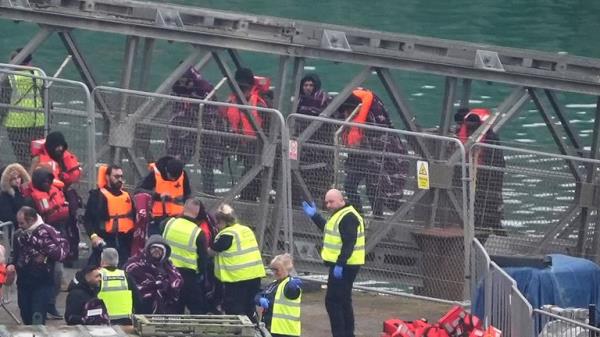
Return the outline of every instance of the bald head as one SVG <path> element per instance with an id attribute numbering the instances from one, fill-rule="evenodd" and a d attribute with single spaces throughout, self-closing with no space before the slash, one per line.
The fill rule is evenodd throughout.
<path id="1" fill-rule="evenodd" d="M 186 200 L 184 207 L 183 213 L 184 215 L 192 218 L 196 218 L 197 217 L 200 210 L 202 204 L 200 200 L 200 199 L 194 197 Z"/>
<path id="2" fill-rule="evenodd" d="M 341 208 L 345 206 L 345 203 L 344 198 L 340 190 L 335 189 L 331 189 L 326 193 L 325 198 L 325 204 L 326 208 L 330 211 L 334 211 Z"/>

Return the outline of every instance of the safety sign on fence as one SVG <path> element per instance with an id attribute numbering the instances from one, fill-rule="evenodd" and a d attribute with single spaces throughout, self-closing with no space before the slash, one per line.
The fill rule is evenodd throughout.
<path id="1" fill-rule="evenodd" d="M 298 160 L 298 144 L 296 140 L 290 140 L 289 143 L 289 153 L 288 153 L 290 161 L 291 160 Z"/>
<path id="2" fill-rule="evenodd" d="M 417 176 L 418 188 L 420 189 L 424 189 L 428 190 L 430 187 L 429 171 L 428 166 L 428 162 L 426 161 L 419 161 L 421 160 L 417 161 Z"/>

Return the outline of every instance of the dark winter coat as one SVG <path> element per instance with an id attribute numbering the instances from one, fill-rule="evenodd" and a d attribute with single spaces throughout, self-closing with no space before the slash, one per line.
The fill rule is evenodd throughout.
<path id="1" fill-rule="evenodd" d="M 179 299 L 180 293 L 183 283 L 183 279 L 181 275 L 173 265 L 169 259 L 171 252 L 170 246 L 166 242 L 160 235 L 153 235 L 147 241 L 142 255 L 130 258 L 124 267 L 127 274 L 135 284 L 136 289 L 140 297 L 139 306 L 135 309 L 136 313 L 143 314 L 160 314 L 177 313 L 176 306 Z M 149 247 L 156 243 L 166 246 L 166 254 L 159 260 L 152 258 L 149 253 Z"/>
<path id="2" fill-rule="evenodd" d="M 108 317 L 105 306 L 101 300 L 97 298 L 99 288 L 95 287 L 93 288 L 86 282 L 84 273 L 80 271 L 75 274 L 74 278 L 70 283 L 68 287 L 68 294 L 66 299 L 65 320 L 68 325 L 76 325 L 80 324 L 87 325 L 95 325 L 108 324 Z M 94 315 L 89 315 L 95 311 L 98 313 Z"/>

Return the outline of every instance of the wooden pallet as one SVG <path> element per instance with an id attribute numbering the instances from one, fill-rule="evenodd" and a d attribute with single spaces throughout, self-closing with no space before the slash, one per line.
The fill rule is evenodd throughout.
<path id="1" fill-rule="evenodd" d="M 246 316 L 232 315 L 133 315 L 133 324 L 138 334 L 142 337 L 165 337 L 170 336 L 177 337 L 181 336 L 202 337 L 255 337 L 256 331 L 255 326 Z"/>

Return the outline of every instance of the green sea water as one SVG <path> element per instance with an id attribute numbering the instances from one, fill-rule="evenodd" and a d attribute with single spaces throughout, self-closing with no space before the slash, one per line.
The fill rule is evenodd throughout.
<path id="1" fill-rule="evenodd" d="M 597 35 L 600 30 L 600 1 L 561 0 L 467 1 L 463 0 L 445 1 L 422 0 L 372 1 L 347 0 L 343 1 L 317 1 L 295 0 L 263 1 L 257 0 L 213 1 L 172 0 L 174 3 L 218 9 L 361 27 L 384 31 L 529 49 L 591 57 L 600 57 L 600 46 Z M 125 38 L 121 35 L 82 31 L 75 31 L 75 36 L 100 84 L 119 86 Z M 395 72 L 395 77 L 409 99 L 420 125 L 434 128 L 439 122 L 444 81 L 443 77 L 407 72 Z M 529 146 L 551 146 L 552 142 L 540 118 L 531 104 L 501 132 L 506 140 Z M 188 45 L 159 41 L 154 54 L 150 89 L 157 86 L 190 50 Z M 584 141 L 590 138 L 593 119 L 594 98 L 582 95 L 560 95 L 570 120 Z M 325 90 L 339 92 L 360 68 L 355 66 L 308 60 L 306 70 L 320 73 Z M 24 44 L 31 38 L 37 29 L 32 23 L 0 21 L 0 56 L 8 56 L 11 50 Z M 58 38 L 54 35 L 35 53 L 35 63 L 52 75 L 67 54 Z M 471 106 L 495 107 L 510 91 L 509 86 L 475 82 L 471 99 Z M 272 76 L 276 74 L 277 57 L 267 55 L 242 53 L 243 61 L 258 74 Z M 220 77 L 213 65 L 208 67 L 205 76 L 215 83 Z M 365 85 L 379 92 L 383 90 L 374 75 Z M 73 66 L 69 66 L 61 76 L 73 79 L 79 78 Z"/>

